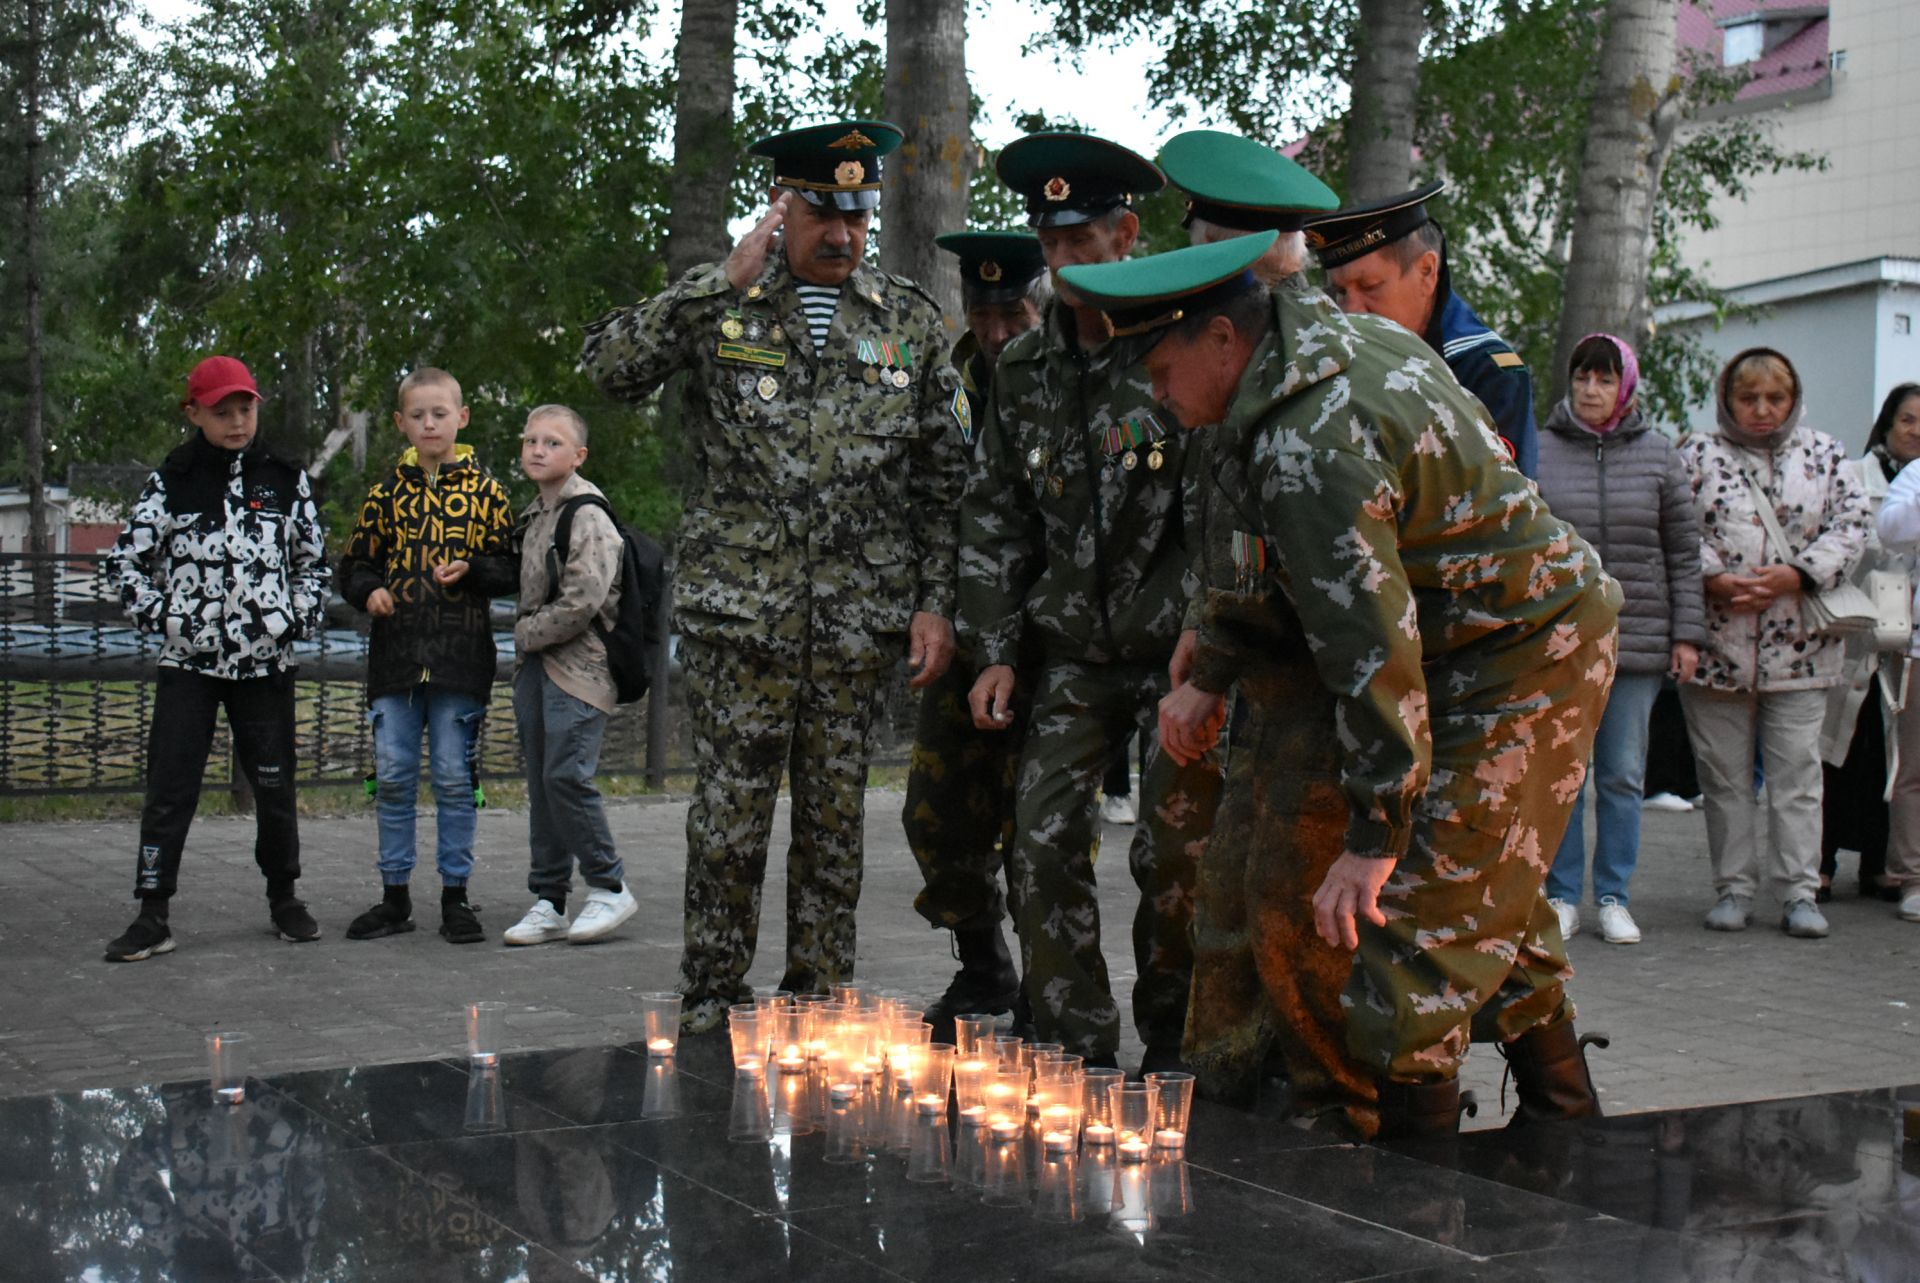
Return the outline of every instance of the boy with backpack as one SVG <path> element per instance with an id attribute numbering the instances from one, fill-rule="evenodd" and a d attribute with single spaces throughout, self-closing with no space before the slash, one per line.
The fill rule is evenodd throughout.
<path id="1" fill-rule="evenodd" d="M 610 668 L 606 635 L 620 620 L 626 545 L 602 493 L 577 472 L 587 456 L 587 425 L 575 411 L 561 405 L 542 405 L 530 413 L 522 439 L 521 467 L 538 488 L 538 497 L 524 510 L 513 700 L 527 777 L 531 858 L 529 888 L 538 899 L 526 915 L 503 935 L 508 945 L 528 945 L 563 939 L 578 945 L 606 938 L 636 912 L 593 780 L 607 719 L 621 697 Z M 586 902 L 570 926 L 565 916 L 574 860 L 588 889 Z M 567 528 L 564 559 L 557 544 L 563 517 Z"/>
<path id="2" fill-rule="evenodd" d="M 460 384 L 444 370 L 421 367 L 400 383 L 395 423 L 410 444 L 393 471 L 371 488 L 337 569 L 345 600 L 372 616 L 367 692 L 376 762 L 375 785 L 382 901 L 355 918 L 346 931 L 349 940 L 373 939 L 414 931 L 409 883 L 416 859 L 415 828 L 423 730 L 436 809 L 436 865 L 442 881 L 440 935 L 451 944 L 478 943 L 485 934 L 468 897 L 477 813 L 472 765 L 497 663 L 488 599 L 513 592 L 517 570 L 510 545 L 513 515 L 505 489 L 457 438 L 469 419 Z"/>

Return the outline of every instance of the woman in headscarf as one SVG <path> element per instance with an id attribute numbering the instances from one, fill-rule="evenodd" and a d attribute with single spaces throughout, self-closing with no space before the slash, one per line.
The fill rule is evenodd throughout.
<path id="1" fill-rule="evenodd" d="M 1571 353 L 1568 396 L 1553 408 L 1540 435 L 1538 487 L 1555 514 L 1570 522 L 1595 549 L 1623 591 L 1617 672 L 1594 743 L 1592 770 L 1596 835 L 1592 858 L 1592 887 L 1602 938 L 1616 944 L 1638 944 L 1642 935 L 1628 908 L 1630 878 L 1637 863 L 1650 716 L 1665 673 L 1683 682 L 1693 677 L 1704 636 L 1699 540 L 1689 476 L 1673 444 L 1648 420 L 1637 401 L 1638 365 L 1632 346 L 1610 334 L 1590 334 Z M 1584 789 L 1575 805 L 1545 885 L 1564 937 L 1578 933 L 1586 860 Z"/>
<path id="2" fill-rule="evenodd" d="M 1824 938 L 1830 927 L 1816 904 L 1821 828 L 1822 781 L 1819 743 L 1829 689 L 1843 680 L 1844 645 L 1837 636 L 1815 632 L 1802 620 L 1802 596 L 1835 589 L 1845 582 L 1865 551 L 1872 510 L 1838 440 L 1802 425 L 1803 386 L 1788 358 L 1773 349 L 1753 348 L 1739 354 L 1723 369 L 1716 386 L 1717 431 L 1694 433 L 1679 449 L 1692 478 L 1701 538 L 1708 635 L 1698 672 L 1681 694 L 1703 786 L 1717 899 L 1704 921 L 1708 929 L 1738 931 L 1749 925 L 1760 878 L 1776 882 L 1783 905 L 1782 928 L 1793 937 Z M 1764 762 L 1765 815 L 1753 784 L 1757 749 Z M 1761 507 L 1772 514 L 1783 538 L 1770 535 Z"/>

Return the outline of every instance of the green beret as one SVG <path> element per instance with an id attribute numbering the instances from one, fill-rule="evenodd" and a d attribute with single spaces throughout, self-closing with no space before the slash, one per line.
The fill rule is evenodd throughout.
<path id="1" fill-rule="evenodd" d="M 1157 159 L 1170 181 L 1189 195 L 1184 226 L 1197 218 L 1234 231 L 1299 231 L 1310 215 L 1336 210 L 1339 199 L 1329 187 L 1294 161 L 1253 140 L 1219 131 L 1197 130 L 1179 134 L 1165 144 Z"/>
<path id="2" fill-rule="evenodd" d="M 749 147 L 751 153 L 771 158 L 774 163 L 774 184 L 792 190 L 811 204 L 850 211 L 875 209 L 879 202 L 882 157 L 900 147 L 904 134 L 893 124 L 875 121 L 838 121 L 795 129 L 758 140 Z"/>
<path id="3" fill-rule="evenodd" d="M 935 237 L 936 246 L 958 256 L 962 283 L 968 300 L 988 303 L 1011 302 L 1025 298 L 1034 280 L 1046 271 L 1046 266 L 1038 240 L 1029 230 L 952 232 Z"/>
<path id="4" fill-rule="evenodd" d="M 1104 312 L 1115 338 L 1135 337 L 1172 324 L 1257 286 L 1250 267 L 1277 242 L 1278 233 L 1270 230 L 1145 257 L 1110 263 L 1063 267 L 1060 278 L 1087 302 Z"/>
<path id="5" fill-rule="evenodd" d="M 1335 268 L 1400 239 L 1430 221 L 1425 203 L 1445 189 L 1445 180 L 1437 180 L 1412 191 L 1339 210 L 1328 217 L 1309 220 L 1306 229 L 1306 239 L 1324 268 Z"/>
<path id="6" fill-rule="evenodd" d="M 1025 198 L 1031 227 L 1069 226 L 1087 222 L 1114 208 L 1132 203 L 1134 196 L 1152 194 L 1165 186 L 1165 177 L 1153 163 L 1125 147 L 1088 134 L 1060 132 L 1030 134 L 1007 145 L 996 160 L 996 171 L 1002 182 Z"/>

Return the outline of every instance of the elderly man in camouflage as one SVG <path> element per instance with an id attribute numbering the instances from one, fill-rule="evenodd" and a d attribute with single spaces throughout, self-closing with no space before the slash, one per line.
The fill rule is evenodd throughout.
<path id="1" fill-rule="evenodd" d="M 764 139 L 751 149 L 775 162 L 770 211 L 722 263 L 695 268 L 648 302 L 614 311 L 589 326 L 582 364 L 608 393 L 637 401 L 676 372 L 687 371 L 685 433 L 694 476 L 677 537 L 674 604 L 698 777 L 689 814 L 684 947 L 679 980 L 688 1032 L 716 1028 L 730 1004 L 747 996 L 774 805 L 784 769 L 792 792 L 784 988 L 813 993 L 853 973 L 870 737 L 888 674 L 906 653 L 920 687 L 939 677 L 953 655 L 955 515 L 966 468 L 955 427 L 967 414 L 934 301 L 911 282 L 867 269 L 861 259 L 880 184 L 880 158 L 901 142 L 894 126 L 864 121 L 815 126 Z"/>
<path id="2" fill-rule="evenodd" d="M 1099 313 L 1062 290 L 1038 327 L 1009 344 L 999 362 L 962 515 L 962 628 L 984 667 L 970 697 L 977 726 L 1007 726 L 1022 688 L 1035 700 L 1018 771 L 1009 885 L 1024 961 L 1023 991 L 1036 1034 L 1098 1064 L 1115 1063 L 1120 1023 L 1102 952 L 1092 861 L 1096 792 L 1112 750 L 1154 713 L 1182 617 L 1187 559 L 1179 504 L 1184 445 L 1162 420 L 1143 373 L 1115 357 Z M 1194 869 L 1217 796 L 1220 776 L 1210 761 L 1179 766 L 1157 752 L 1147 764 L 1129 866 L 1142 895 L 1132 928 L 1137 969 L 1132 1012 L 1146 1048 L 1145 1069 L 1178 1064 L 1191 970 L 1190 925 Z M 1139 231 L 1131 195 L 1156 191 L 1165 180 L 1150 162 L 1123 147 L 1085 135 L 1037 134 L 1010 143 L 997 160 L 1000 178 L 1024 196 L 1050 269 L 1126 255 Z"/>
<path id="3" fill-rule="evenodd" d="M 988 732 L 975 726 L 968 700 L 979 667 L 964 648 L 943 676 L 922 692 L 902 815 L 903 829 L 925 883 L 913 906 L 934 928 L 950 929 L 961 966 L 945 993 L 924 1010 L 936 1042 L 953 1042 L 958 1015 L 1000 1014 L 1013 1008 L 1020 982 L 1000 924 L 1007 910 L 999 876 L 1012 832 L 1014 781 L 1031 693 L 1017 690 L 1013 721 Z M 971 421 L 982 419 L 993 370 L 1008 342 L 1040 323 L 1040 308 L 1050 294 L 1039 243 L 1030 231 L 970 231 L 943 234 L 935 242 L 958 259 L 967 327 L 951 356 L 965 389 Z M 971 452 L 974 436 L 970 422 L 961 429 L 963 445 Z"/>
<path id="4" fill-rule="evenodd" d="M 1381 1138 L 1419 1145 L 1444 1143 L 1459 1127 L 1458 1069 L 1472 1035 L 1504 1045 L 1520 1095 L 1517 1121 L 1579 1117 L 1599 1110 L 1572 1025 L 1563 942 L 1540 888 L 1575 795 L 1613 671 L 1619 594 L 1587 544 L 1546 509 L 1513 466 L 1482 412 L 1415 337 L 1393 326 L 1345 316 L 1321 293 L 1297 287 L 1269 291 L 1247 270 L 1277 236 L 1268 232 L 1125 264 L 1067 269 L 1063 281 L 1106 309 L 1118 337 L 1139 336 L 1157 396 L 1182 425 L 1215 426 L 1215 470 L 1250 594 L 1285 594 L 1337 712 L 1341 801 L 1320 818 L 1343 823 L 1342 849 L 1313 898 L 1319 935 L 1358 953 L 1348 990 L 1350 1048 L 1380 1079 Z M 1207 692 L 1189 684 L 1162 711 L 1169 749 L 1183 756 L 1205 749 L 1219 728 Z M 1289 646 L 1292 618 L 1232 620 L 1252 645 Z"/>

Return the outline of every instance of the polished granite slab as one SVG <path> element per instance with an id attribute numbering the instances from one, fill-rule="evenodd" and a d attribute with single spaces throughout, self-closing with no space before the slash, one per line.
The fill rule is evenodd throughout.
<path id="1" fill-rule="evenodd" d="M 1903 1109 L 1920 1104 L 1920 1087 L 1626 1116 L 1533 1133 L 1474 1131 L 1441 1163 L 1326 1140 L 1268 1118 L 1197 1104 L 1186 1162 L 1156 1161 L 1123 1192 L 1139 1204 L 1115 1216 L 1113 1175 L 1084 1163 L 1074 1184 L 1083 1220 L 1043 1222 L 1027 1207 L 986 1206 L 973 1189 L 907 1181 L 902 1157 L 830 1165 L 820 1132 L 742 1145 L 726 1139 L 734 1082 L 723 1039 L 688 1039 L 670 1075 L 634 1048 L 588 1048 L 508 1056 L 484 1086 L 461 1059 L 307 1072 L 253 1081 L 241 1107 L 213 1106 L 204 1081 L 0 1101 L 0 1280 L 330 1280 L 724 1280 L 1435 1280 L 1920 1280 L 1920 1156 L 1902 1142 Z M 671 1089 L 678 1116 L 654 1117 Z M 488 1130 L 468 1127 L 478 1107 Z"/>

